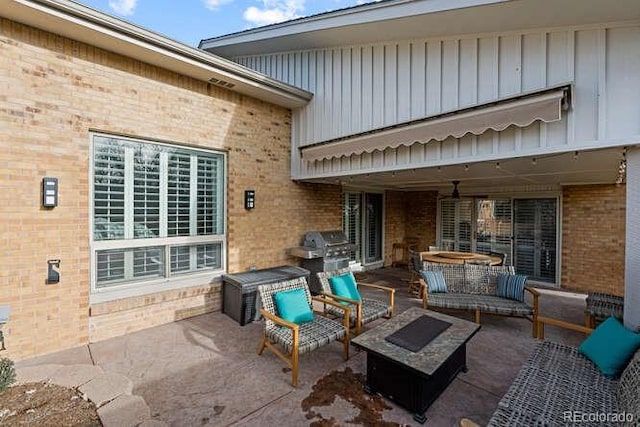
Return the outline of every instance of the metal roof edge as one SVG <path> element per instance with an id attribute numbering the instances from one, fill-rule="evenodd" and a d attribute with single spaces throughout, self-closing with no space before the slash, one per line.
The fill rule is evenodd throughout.
<path id="1" fill-rule="evenodd" d="M 201 40 L 198 46 L 201 50 L 273 38 L 298 32 L 300 33 L 351 25 L 375 22 L 384 19 L 393 19 L 410 16 L 410 14 L 400 12 L 390 15 L 389 10 L 413 3 L 417 3 L 416 0 L 381 0 L 376 2 L 368 3 L 317 14 L 245 30 L 233 33 Z M 513 0 L 418 0 L 424 4 L 421 14 L 439 12 L 484 5 L 515 1 Z M 369 12 L 381 12 L 381 16 L 357 19 L 352 22 L 331 22 L 342 19 L 343 21 L 356 14 L 362 14 Z M 385 8 L 384 14 L 380 11 Z"/>

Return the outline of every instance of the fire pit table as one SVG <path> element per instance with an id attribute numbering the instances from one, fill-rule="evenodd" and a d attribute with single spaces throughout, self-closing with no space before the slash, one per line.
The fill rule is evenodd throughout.
<path id="1" fill-rule="evenodd" d="M 480 328 L 478 324 L 421 308 L 410 308 L 404 312 L 351 340 L 353 345 L 364 350 L 367 355 L 367 374 L 365 390 L 370 393 L 378 393 L 390 399 L 414 414 L 414 420 L 421 423 L 426 421 L 425 413 L 429 407 L 447 387 L 460 371 L 466 371 L 466 344 Z"/>

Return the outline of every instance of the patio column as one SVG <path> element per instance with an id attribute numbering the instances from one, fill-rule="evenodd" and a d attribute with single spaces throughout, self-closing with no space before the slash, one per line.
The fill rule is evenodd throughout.
<path id="1" fill-rule="evenodd" d="M 626 179 L 626 227 L 625 250 L 625 293 L 624 322 L 625 326 L 633 330 L 640 327 L 640 149 L 636 148 L 628 149 L 626 160 L 627 158 Z"/>

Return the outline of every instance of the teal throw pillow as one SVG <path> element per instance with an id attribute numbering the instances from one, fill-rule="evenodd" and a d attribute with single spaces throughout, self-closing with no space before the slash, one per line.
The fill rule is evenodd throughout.
<path id="1" fill-rule="evenodd" d="M 526 275 L 508 274 L 500 273 L 502 274 L 498 274 L 498 278 L 496 292 L 496 296 L 522 302 L 524 301 L 524 293 L 527 277 Z"/>
<path id="2" fill-rule="evenodd" d="M 596 365 L 603 375 L 610 377 L 617 377 L 624 369 L 632 356 L 640 346 L 640 334 L 635 333 L 628 329 L 615 317 L 609 317 L 594 330 L 579 347 L 579 351 Z"/>
<path id="3" fill-rule="evenodd" d="M 294 290 L 278 292 L 274 294 L 273 298 L 280 317 L 287 321 L 299 324 L 309 322 L 314 320 L 313 313 L 308 302 L 306 294 L 304 289 L 294 289 Z"/>
<path id="4" fill-rule="evenodd" d="M 331 288 L 332 293 L 335 295 L 354 300 L 359 301 L 362 299 L 358 291 L 356 282 L 355 278 L 351 272 L 348 273 L 340 276 L 329 277 L 329 280 Z M 350 305 L 346 302 L 340 301 L 341 304 L 346 305 Z"/>
<path id="5" fill-rule="evenodd" d="M 445 293 L 448 291 L 445 279 L 443 275 L 442 268 L 437 270 L 427 270 L 422 272 L 423 277 L 427 284 L 428 293 Z"/>

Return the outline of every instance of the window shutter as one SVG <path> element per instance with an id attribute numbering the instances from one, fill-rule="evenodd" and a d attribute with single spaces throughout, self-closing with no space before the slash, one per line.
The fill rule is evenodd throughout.
<path id="1" fill-rule="evenodd" d="M 173 153 L 169 155 L 168 169 L 168 215 L 167 224 L 169 236 L 188 236 L 190 233 L 190 180 L 191 156 L 188 154 L 181 154 Z"/>
<path id="2" fill-rule="evenodd" d="M 141 145 L 135 148 L 134 159 L 134 175 L 133 192 L 134 208 L 133 212 L 134 218 L 134 238 L 145 238 L 158 237 L 160 232 L 160 153 L 156 146 L 149 145 Z"/>
<path id="3" fill-rule="evenodd" d="M 101 138 L 96 142 L 94 149 L 94 240 L 110 240 L 123 239 L 125 218 L 124 208 L 125 188 L 125 148 L 116 141 L 106 138 Z"/>

